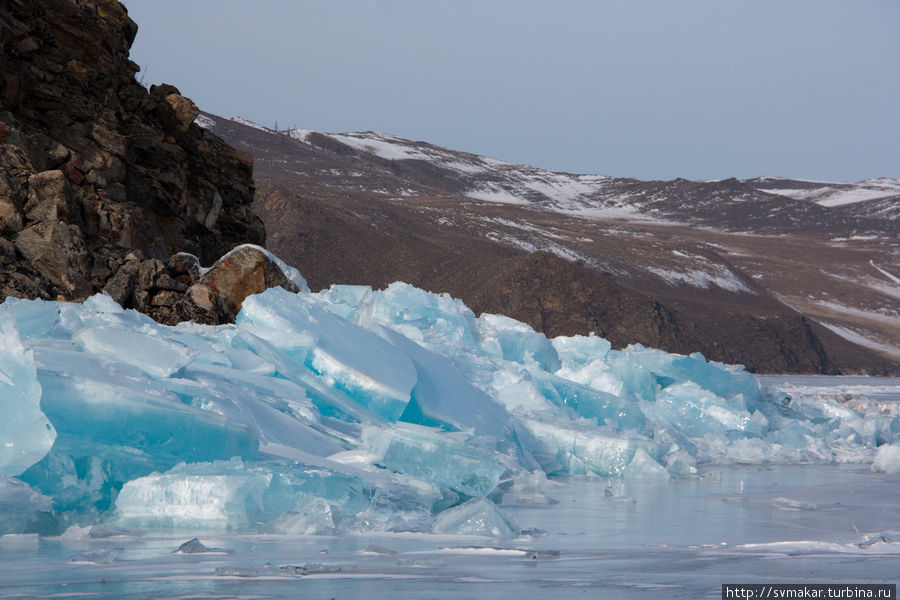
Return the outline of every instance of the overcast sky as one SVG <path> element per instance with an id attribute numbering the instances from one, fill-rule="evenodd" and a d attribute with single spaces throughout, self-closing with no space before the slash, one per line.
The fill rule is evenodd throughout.
<path id="1" fill-rule="evenodd" d="M 545 0 L 137 0 L 123 0 L 140 29 L 131 56 L 143 69 L 145 83 L 173 83 L 203 109 L 223 116 L 241 116 L 267 126 L 296 127 L 329 132 L 373 130 L 554 170 L 656 179 L 710 179 L 772 175 L 845 181 L 884 176 L 900 178 L 900 0 Z"/>

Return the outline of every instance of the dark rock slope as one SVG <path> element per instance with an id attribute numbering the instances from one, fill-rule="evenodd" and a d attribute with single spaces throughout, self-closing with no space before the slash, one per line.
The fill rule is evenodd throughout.
<path id="1" fill-rule="evenodd" d="M 264 224 L 249 209 L 253 199 L 252 158 L 227 146 L 220 138 L 192 123 L 199 110 L 173 86 L 163 85 L 146 89 L 133 77 L 139 67 L 127 57 L 138 27 L 115 0 L 0 0 L 0 44 L 3 48 L 0 66 L 0 296 L 78 300 L 107 287 L 123 305 L 136 307 L 168 322 L 192 317 L 196 307 L 176 312 L 174 308 L 195 282 L 185 258 L 169 259 L 179 251 L 195 255 L 207 265 L 239 243 L 265 243 Z M 201 321 L 227 320 L 227 306 L 218 306 Z"/>

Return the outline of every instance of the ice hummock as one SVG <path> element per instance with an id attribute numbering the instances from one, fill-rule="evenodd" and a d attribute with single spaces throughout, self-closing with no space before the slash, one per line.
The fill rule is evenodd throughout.
<path id="1" fill-rule="evenodd" d="M 873 469 L 892 472 L 898 462 L 894 444 L 900 442 L 900 417 L 867 403 L 846 404 L 830 398 L 793 399 L 766 390 L 742 368 L 638 346 L 613 351 L 608 341 L 593 335 L 549 339 L 524 324 L 500 315 L 476 315 L 458 300 L 397 282 L 380 291 L 362 286 L 335 286 L 318 293 L 290 293 L 278 287 L 246 299 L 234 325 L 160 325 L 100 294 L 80 304 L 7 299 L 0 307 L 0 404 L 7 419 L 0 427 L 0 533 L 48 533 L 90 525 L 318 535 L 349 531 L 422 531 L 510 537 L 515 529 L 494 506 L 507 493 L 519 504 L 552 504 L 553 476 L 580 475 L 659 480 L 695 477 L 703 463 L 824 463 L 877 460 Z"/>

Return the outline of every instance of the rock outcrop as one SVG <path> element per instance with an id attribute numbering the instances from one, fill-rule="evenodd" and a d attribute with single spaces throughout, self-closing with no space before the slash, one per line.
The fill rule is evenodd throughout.
<path id="1" fill-rule="evenodd" d="M 226 145 L 219 137 L 193 123 L 199 109 L 173 86 L 161 85 L 146 89 L 134 79 L 139 67 L 127 57 L 138 27 L 116 0 L 0 0 L 0 45 L 4 46 L 0 75 L 0 296 L 78 300 L 104 289 L 121 302 L 170 322 L 175 314 L 190 318 L 202 313 L 208 323 L 224 317 L 218 301 L 196 286 L 200 271 L 178 252 L 189 253 L 208 265 L 239 243 L 264 244 L 265 228 L 249 208 L 253 198 L 252 159 Z"/>
<path id="2" fill-rule="evenodd" d="M 246 296 L 264 291 L 269 287 L 280 286 L 292 292 L 300 291 L 263 249 L 250 245 L 243 245 L 222 256 L 210 269 L 202 269 L 196 256 L 186 253 L 174 254 L 166 262 L 156 259 L 139 260 L 134 254 L 128 255 L 124 264 L 102 289 L 123 307 L 136 309 L 165 324 L 175 324 L 182 321 L 191 321 L 212 325 L 233 322 Z"/>

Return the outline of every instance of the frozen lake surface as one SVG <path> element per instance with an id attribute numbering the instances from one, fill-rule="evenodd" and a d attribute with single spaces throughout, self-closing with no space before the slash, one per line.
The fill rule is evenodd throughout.
<path id="1" fill-rule="evenodd" d="M 867 465 L 818 465 L 704 465 L 697 478 L 647 481 L 576 477 L 561 479 L 548 494 L 559 503 L 545 506 L 519 505 L 514 493 L 504 496 L 502 506 L 524 533 L 517 539 L 499 543 L 491 538 L 397 533 L 328 536 L 212 535 L 188 531 L 100 538 L 6 537 L 0 547 L 0 598 L 486 598 L 638 598 L 720 598 L 722 583 L 897 583 L 900 564 L 900 475 L 872 473 Z M 796 397 L 808 394 L 830 395 L 850 402 L 862 395 L 888 403 L 900 402 L 900 379 L 799 377 L 766 377 L 762 380 Z M 172 552 L 195 535 L 215 552 L 189 554 Z"/>

